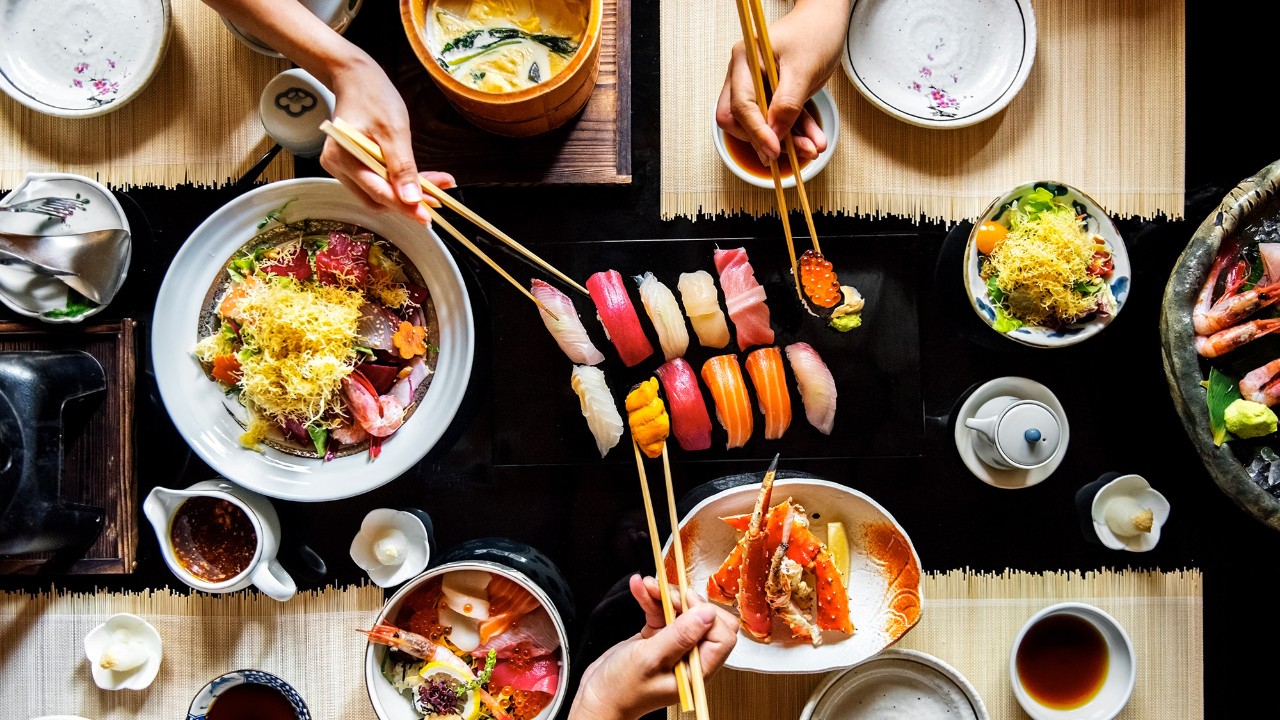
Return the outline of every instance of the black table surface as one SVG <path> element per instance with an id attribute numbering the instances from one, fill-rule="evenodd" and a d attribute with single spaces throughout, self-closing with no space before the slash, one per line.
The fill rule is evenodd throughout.
<path id="1" fill-rule="evenodd" d="M 1266 634 L 1266 615 L 1244 610 L 1266 604 L 1265 581 L 1280 554 L 1280 535 L 1251 517 L 1219 489 L 1196 457 L 1171 403 L 1160 359 L 1159 311 L 1165 280 L 1193 231 L 1234 184 L 1280 157 L 1280 134 L 1271 129 L 1256 68 L 1272 40 L 1270 27 L 1215 3 L 1187 0 L 1186 207 L 1183 220 L 1116 218 L 1134 266 L 1133 290 L 1123 311 L 1103 334 L 1072 348 L 1049 352 L 1023 348 L 981 328 L 953 284 L 957 236 L 966 229 L 906 218 L 817 217 L 827 255 L 890 305 L 868 315 L 868 326 L 845 338 L 801 322 L 774 301 L 780 340 L 805 339 L 820 345 L 841 389 L 836 436 L 824 442 L 798 414 L 786 440 L 770 443 L 757 439 L 741 450 L 672 455 L 677 495 L 720 476 L 761 471 L 775 452 L 783 452 L 785 467 L 845 483 L 877 499 L 907 530 L 927 571 L 1173 570 L 1193 568 L 1203 572 L 1205 709 L 1208 717 L 1236 717 L 1257 708 L 1258 639 Z M 417 507 L 430 514 L 440 551 L 479 536 L 504 536 L 530 544 L 550 557 L 569 581 L 575 604 L 570 665 L 575 678 L 606 646 L 640 628 L 639 614 L 619 591 L 628 574 L 653 570 L 631 455 L 623 445 L 599 460 L 568 384 L 571 363 L 554 347 L 527 301 L 466 253 L 456 254 L 476 306 L 476 361 L 466 398 L 450 433 L 411 471 L 371 493 L 341 501 L 307 504 L 276 501 L 286 532 L 282 558 L 304 589 L 363 580 L 346 549 L 366 511 L 378 507 Z M 463 188 L 463 201 L 579 279 L 610 266 L 629 276 L 649 270 L 673 285 L 678 272 L 711 268 L 710 248 L 746 246 L 772 297 L 785 297 L 785 256 L 777 218 L 660 221 L 658 3 L 633 2 L 633 185 L 618 187 Z M 1071 442 L 1061 466 L 1042 484 L 1013 492 L 985 485 L 965 469 L 952 442 L 952 411 L 975 385 L 1005 374 L 1037 379 L 1056 392 L 1071 422 Z M 137 318 L 145 357 L 154 298 L 169 262 L 191 230 L 236 194 L 235 189 L 137 189 L 119 193 L 145 222 L 125 289 L 97 319 Z M 1143 555 L 1107 550 L 1081 533 L 1075 491 L 1107 472 L 1140 473 L 1168 498 L 1173 509 L 1158 547 Z M 147 362 L 142 362 L 135 423 L 139 499 L 154 486 L 182 487 L 216 475 L 187 449 L 158 400 Z M 0 589 L 132 590 L 181 584 L 166 569 L 150 526 L 142 522 L 136 572 L 118 576 L 12 576 L 0 578 Z M 392 3 L 366 3 L 347 35 L 389 65 L 409 53 Z M 627 372 L 604 344 L 615 392 L 657 365 L 651 362 Z M 1081 99 L 1081 113 L 1102 112 L 1125 97 Z M 300 548 L 310 547 L 324 563 L 323 573 L 309 568 Z M 299 175 L 324 175 L 315 161 L 298 161 Z M 519 269 L 515 255 L 499 255 L 505 265 Z"/>

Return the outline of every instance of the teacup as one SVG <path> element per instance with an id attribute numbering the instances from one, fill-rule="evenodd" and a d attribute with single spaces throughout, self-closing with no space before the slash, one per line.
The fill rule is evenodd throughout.
<path id="1" fill-rule="evenodd" d="M 1020 705 L 1035 720 L 1059 720 L 1063 718 L 1085 718 L 1109 720 L 1119 714 L 1132 695 L 1136 680 L 1136 660 L 1133 645 L 1122 627 L 1112 616 L 1092 605 L 1076 602 L 1062 602 L 1042 609 L 1026 621 L 1013 642 L 1009 662 L 1013 691 Z"/>
<path id="2" fill-rule="evenodd" d="M 277 720 L 311 720 L 310 712 L 298 692 L 288 683 L 276 675 L 259 670 L 243 669 L 226 673 L 212 680 L 197 693 L 189 708 L 187 720 L 219 720 L 242 717 L 246 708 L 252 708 L 252 716 Z M 220 698 L 223 703 L 235 703 L 222 712 L 216 707 Z"/>

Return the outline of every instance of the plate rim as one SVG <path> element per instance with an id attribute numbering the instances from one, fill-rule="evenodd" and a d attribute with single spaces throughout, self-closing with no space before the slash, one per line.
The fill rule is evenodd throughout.
<path id="1" fill-rule="evenodd" d="M 834 672 L 814 689 L 801 712 L 798 720 L 823 720 L 813 716 L 824 696 L 845 676 L 863 667 L 885 661 L 902 660 L 916 663 L 931 669 L 954 683 L 964 694 L 979 720 L 988 720 L 989 712 L 981 695 L 971 681 L 955 667 L 938 657 L 923 651 L 904 648 L 887 648 L 879 653 L 843 670 Z"/>

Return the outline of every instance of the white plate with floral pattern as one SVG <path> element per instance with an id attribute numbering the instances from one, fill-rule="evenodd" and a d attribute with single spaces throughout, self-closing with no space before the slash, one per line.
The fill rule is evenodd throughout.
<path id="1" fill-rule="evenodd" d="M 935 128 L 967 127 L 989 118 L 1002 110 L 1020 90 L 1031 70 L 1036 48 L 1036 26 L 1030 0 L 854 0 L 841 64 L 852 83 L 872 103 L 889 114 L 914 125 Z"/>

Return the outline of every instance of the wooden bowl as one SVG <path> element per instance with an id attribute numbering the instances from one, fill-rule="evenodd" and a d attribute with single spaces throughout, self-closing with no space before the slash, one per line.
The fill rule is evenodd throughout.
<path id="1" fill-rule="evenodd" d="M 603 8 L 603 0 L 591 0 L 586 31 L 579 49 L 564 69 L 548 81 L 526 89 L 509 93 L 486 93 L 464 85 L 440 67 L 426 41 L 426 8 L 435 0 L 400 0 L 402 24 L 415 53 L 431 77 L 462 116 L 479 127 L 499 135 L 521 137 L 543 134 L 561 126 L 580 113 L 594 91 L 598 72 Z"/>

